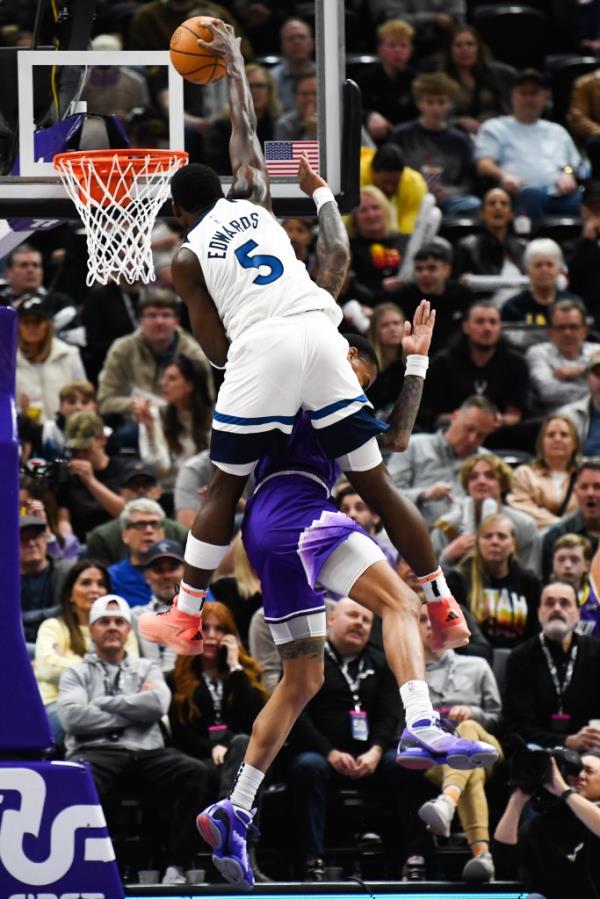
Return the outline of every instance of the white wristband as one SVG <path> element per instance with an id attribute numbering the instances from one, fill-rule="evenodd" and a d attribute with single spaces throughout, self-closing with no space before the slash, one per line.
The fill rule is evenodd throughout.
<path id="1" fill-rule="evenodd" d="M 312 197 L 317 209 L 317 215 L 324 204 L 331 201 L 335 203 L 335 198 L 329 187 L 326 186 L 317 188 L 313 193 Z"/>
<path id="2" fill-rule="evenodd" d="M 413 354 L 408 355 L 406 363 L 405 376 L 410 375 L 425 378 L 429 362 L 429 357 L 424 355 Z"/>

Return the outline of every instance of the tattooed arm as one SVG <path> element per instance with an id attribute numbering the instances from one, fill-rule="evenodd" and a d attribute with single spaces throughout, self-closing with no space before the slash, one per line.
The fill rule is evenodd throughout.
<path id="1" fill-rule="evenodd" d="M 337 299 L 344 282 L 350 262 L 350 250 L 348 236 L 336 203 L 327 201 L 321 206 L 318 217 L 319 231 L 316 248 L 319 270 L 316 283 Z M 301 188 L 310 198 L 318 187 L 327 187 L 327 182 L 313 171 L 306 158 L 302 157 L 299 164 L 298 179 Z"/>
<path id="2" fill-rule="evenodd" d="M 403 451 L 407 448 L 420 405 L 424 383 L 424 377 L 410 374 L 405 376 L 403 386 L 389 418 L 390 429 L 379 437 L 379 442 L 384 448 L 397 452 Z M 431 310 L 429 301 L 422 300 L 415 312 L 412 327 L 409 321 L 404 323 L 403 349 L 406 355 L 428 355 L 435 319 L 435 310 Z"/>
<path id="3" fill-rule="evenodd" d="M 225 60 L 227 86 L 232 130 L 229 147 L 233 178 L 229 196 L 233 198 L 247 199 L 271 210 L 271 200 L 268 175 L 262 150 L 256 133 L 257 121 L 240 46 L 241 39 L 235 36 L 232 26 L 219 19 L 207 17 L 206 24 L 213 34 L 213 39 L 209 44 L 198 38 L 198 45 L 211 52 L 217 52 Z"/>

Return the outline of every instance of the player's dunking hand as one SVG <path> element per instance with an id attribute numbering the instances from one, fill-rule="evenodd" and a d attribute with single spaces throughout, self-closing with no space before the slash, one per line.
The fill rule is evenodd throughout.
<path id="1" fill-rule="evenodd" d="M 436 314 L 435 309 L 431 309 L 431 305 L 429 301 L 423 299 L 415 311 L 412 324 L 406 320 L 404 324 L 404 335 L 402 341 L 403 350 L 406 355 L 416 354 L 421 355 L 428 355 L 432 337 Z"/>
<path id="2" fill-rule="evenodd" d="M 201 38 L 197 38 L 198 45 L 209 52 L 223 57 L 226 63 L 241 52 L 240 46 L 241 42 L 241 38 L 236 36 L 232 26 L 217 18 L 207 17 L 203 17 L 203 23 L 213 34 L 213 41 L 207 42 Z"/>
<path id="3" fill-rule="evenodd" d="M 311 197 L 316 189 L 320 187 L 328 187 L 327 182 L 318 174 L 313 170 L 306 156 L 301 156 L 298 169 L 298 183 L 301 189 L 307 196 Z"/>

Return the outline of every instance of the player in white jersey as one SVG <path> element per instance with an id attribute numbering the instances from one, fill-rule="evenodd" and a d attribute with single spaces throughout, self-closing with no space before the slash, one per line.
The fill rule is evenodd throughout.
<path id="1" fill-rule="evenodd" d="M 309 276 L 305 264 L 298 260 L 285 230 L 265 208 L 245 200 L 220 199 L 189 232 L 182 246 L 195 254 L 201 266 L 208 292 L 213 299 L 230 341 L 235 341 L 252 326 L 274 317 L 294 315 L 304 312 L 323 310 L 337 327 L 342 317 L 341 309 L 329 293 L 316 285 Z"/>
<path id="2" fill-rule="evenodd" d="M 173 260 L 172 271 L 175 287 L 188 307 L 193 332 L 213 364 L 226 369 L 213 420 L 210 455 L 216 469 L 186 544 L 184 576 L 179 594 L 169 612 L 162 615 L 144 614 L 138 624 L 144 638 L 168 645 L 183 654 L 202 652 L 201 612 L 210 578 L 229 550 L 236 505 L 253 466 L 291 433 L 297 411 L 306 410 L 326 456 L 337 460 L 366 502 L 380 513 L 389 536 L 419 576 L 430 605 L 430 617 L 441 646 L 464 645 L 470 633 L 436 562 L 425 523 L 413 505 L 398 494 L 383 463 L 376 437 L 382 432 L 348 359 L 348 344 L 335 328 L 342 316 L 335 302 L 346 273 L 350 257 L 348 239 L 332 192 L 304 160 L 299 166 L 300 187 L 315 200 L 319 218 L 317 253 L 321 266 L 316 286 L 296 258 L 288 238 L 272 216 L 268 177 L 256 130 L 256 120 L 238 40 L 230 26 L 212 19 L 213 42 L 205 45 L 225 58 L 232 125 L 230 148 L 233 178 L 229 199 L 223 197 L 219 176 L 207 166 L 194 164 L 177 171 L 171 182 L 174 213 L 188 229 L 188 238 Z M 408 358 L 406 376 L 409 386 L 414 382 L 414 402 L 407 403 L 407 420 L 417 409 L 428 357 L 414 355 Z M 399 443 L 407 439 L 410 428 L 402 421 L 394 422 L 391 432 Z"/>

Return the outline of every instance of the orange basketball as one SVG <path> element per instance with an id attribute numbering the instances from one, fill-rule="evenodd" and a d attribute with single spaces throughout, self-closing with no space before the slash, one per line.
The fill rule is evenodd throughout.
<path id="1" fill-rule="evenodd" d="M 171 38 L 169 50 L 171 61 L 176 70 L 187 80 L 196 84 L 207 84 L 222 78 L 225 74 L 225 66 L 223 58 L 207 51 L 198 45 L 197 41 L 198 37 L 209 43 L 213 40 L 213 34 L 206 26 L 207 17 L 196 16 L 185 21 L 175 30 Z"/>

